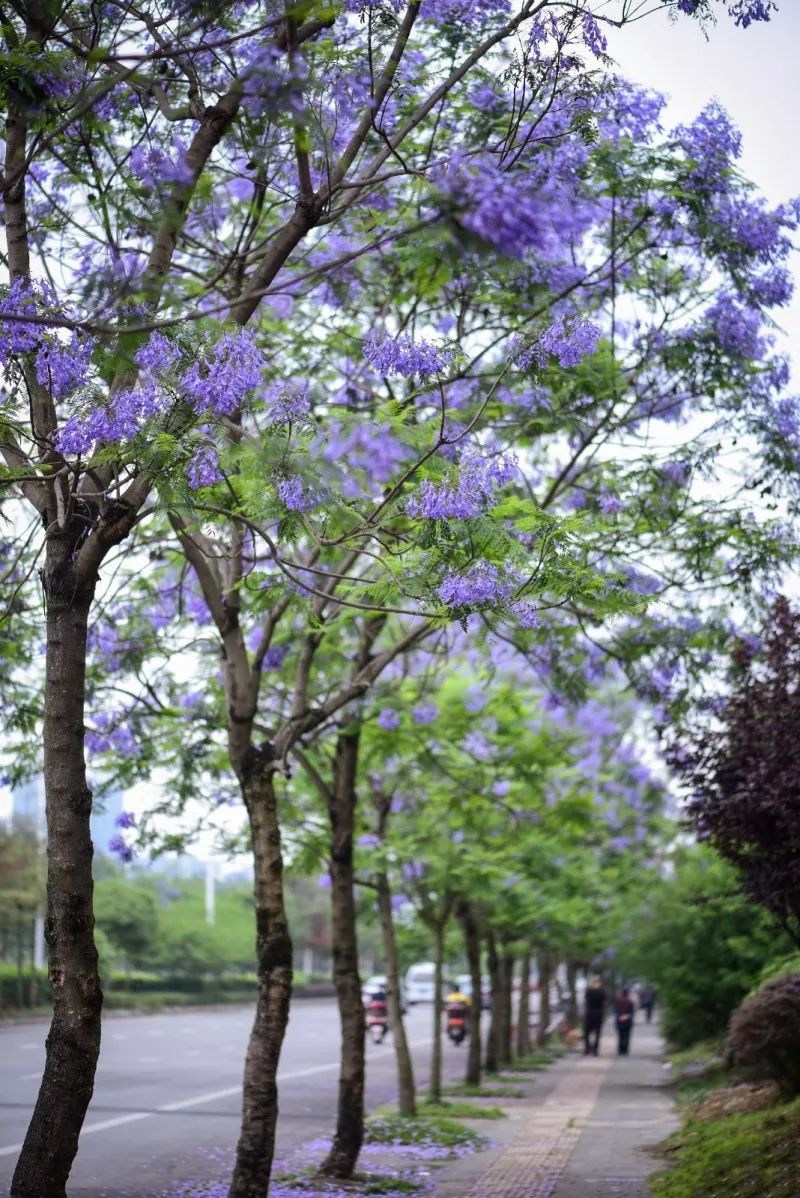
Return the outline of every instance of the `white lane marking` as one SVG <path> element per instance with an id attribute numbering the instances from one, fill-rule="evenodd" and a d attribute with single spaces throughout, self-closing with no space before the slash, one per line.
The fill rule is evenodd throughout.
<path id="1" fill-rule="evenodd" d="M 123 1033 L 115 1033 L 112 1037 L 113 1040 L 118 1041 L 125 1040 L 127 1039 L 127 1035 Z"/>
<path id="2" fill-rule="evenodd" d="M 42 1070 L 38 1070 L 38 1071 L 24 1075 L 20 1075 L 20 1080 L 31 1080 L 41 1078 L 42 1074 Z"/>
<path id="3" fill-rule="evenodd" d="M 25 1042 L 18 1046 L 22 1050 L 29 1050 L 38 1049 L 44 1047 L 38 1043 Z"/>
<path id="4" fill-rule="evenodd" d="M 161 1113 L 172 1113 L 235 1095 L 241 1092 L 241 1084 L 224 1089 L 199 1095 L 193 1098 L 161 1106 L 152 1111 L 132 1113 L 94 1123 L 84 1127 L 81 1132 L 82 1136 L 151 1118 Z M 340 1060 L 291 1072 L 278 1072 L 277 1082 L 284 1082 L 339 1068 Z M 0 1157 L 19 1152 L 24 1146 L 21 1143 L 0 1148 Z M 394 1049 L 385 1049 L 372 1055 L 373 1058 L 393 1055 Z M 412 1042 L 409 1047 L 414 1048 L 430 1044 L 430 1038 L 424 1040 Z"/>

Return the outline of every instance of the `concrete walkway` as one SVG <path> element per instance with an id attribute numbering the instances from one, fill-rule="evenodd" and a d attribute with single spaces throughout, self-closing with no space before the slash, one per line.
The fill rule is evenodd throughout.
<path id="1" fill-rule="evenodd" d="M 659 1165 L 647 1150 L 662 1140 L 678 1126 L 666 1085 L 669 1075 L 664 1068 L 663 1045 L 655 1025 L 638 1024 L 634 1030 L 629 1058 L 616 1057 L 616 1040 L 611 1022 L 605 1028 L 600 1057 L 591 1059 L 573 1053 L 537 1080 L 526 1102 L 509 1108 L 509 1121 L 497 1126 L 499 1143 L 490 1151 L 443 1172 L 434 1190 L 438 1198 L 592 1198 L 650 1198 L 646 1179 Z"/>

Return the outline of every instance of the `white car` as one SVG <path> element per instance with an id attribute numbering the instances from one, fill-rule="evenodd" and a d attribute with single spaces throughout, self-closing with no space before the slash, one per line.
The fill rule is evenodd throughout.
<path id="1" fill-rule="evenodd" d="M 434 1001 L 435 979 L 435 965 L 431 962 L 423 962 L 411 966 L 407 971 L 405 977 L 405 986 L 406 996 L 409 1006 L 417 1003 Z"/>
<path id="2" fill-rule="evenodd" d="M 388 981 L 386 975 L 371 975 L 362 985 L 362 1000 L 365 1006 L 369 1003 L 373 994 L 377 992 L 386 992 Z M 407 1010 L 407 1000 L 404 986 L 402 980 L 400 983 L 400 1004 L 401 1014 L 406 1014 Z"/>

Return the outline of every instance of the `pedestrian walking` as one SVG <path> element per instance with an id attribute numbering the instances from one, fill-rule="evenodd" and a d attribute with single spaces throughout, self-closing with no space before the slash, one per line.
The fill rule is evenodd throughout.
<path id="1" fill-rule="evenodd" d="M 598 1055 L 600 1039 L 605 1013 L 607 997 L 600 975 L 595 975 L 586 991 L 585 998 L 584 1041 L 584 1055 Z"/>
<path id="2" fill-rule="evenodd" d="M 656 997 L 656 993 L 652 986 L 647 984 L 641 989 L 639 1002 L 640 1008 L 645 1012 L 646 1022 L 651 1022 Z"/>
<path id="3" fill-rule="evenodd" d="M 634 1022 L 635 1007 L 627 988 L 623 987 L 618 993 L 615 1002 L 615 1013 L 618 1038 L 618 1052 L 620 1056 L 628 1055 L 631 1035 Z"/>

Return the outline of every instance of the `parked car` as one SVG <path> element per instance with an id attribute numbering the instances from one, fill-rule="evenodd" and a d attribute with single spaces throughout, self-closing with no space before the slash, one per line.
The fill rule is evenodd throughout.
<path id="1" fill-rule="evenodd" d="M 362 1000 L 365 1006 L 369 1003 L 373 995 L 377 992 L 386 991 L 387 984 L 387 979 L 386 975 L 371 975 L 362 985 Z M 400 986 L 400 1007 L 402 1015 L 407 1012 L 407 998 L 404 985 L 401 979 Z"/>
<path id="2" fill-rule="evenodd" d="M 434 996 L 435 965 L 431 962 L 422 962 L 412 965 L 407 971 L 405 977 L 405 984 L 406 998 L 409 1005 L 424 1002 L 433 1002 Z"/>

